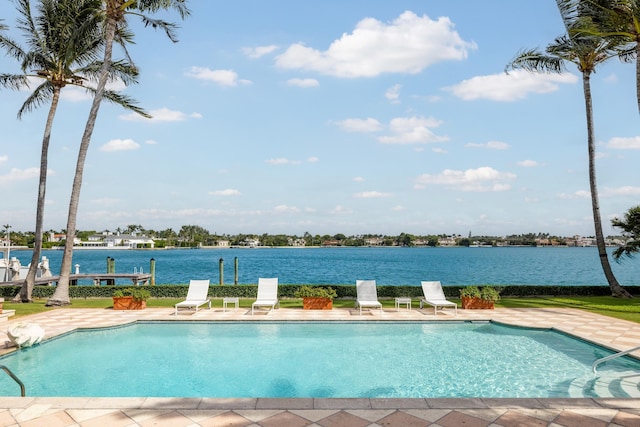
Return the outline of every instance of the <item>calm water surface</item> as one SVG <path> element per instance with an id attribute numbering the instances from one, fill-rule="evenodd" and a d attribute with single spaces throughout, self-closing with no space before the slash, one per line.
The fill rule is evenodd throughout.
<path id="1" fill-rule="evenodd" d="M 293 248 L 146 250 L 74 250 L 73 265 L 80 264 L 80 273 L 106 273 L 106 257 L 115 258 L 117 273 L 130 273 L 142 270 L 149 273 L 150 258 L 156 260 L 156 284 L 185 284 L 191 279 L 210 279 L 212 283 L 219 283 L 219 260 L 223 259 L 225 284 L 234 284 L 234 259 L 238 260 L 238 284 L 257 283 L 258 277 L 278 277 L 281 284 L 353 284 L 358 279 L 375 279 L 380 285 L 418 285 L 421 280 L 439 280 L 445 285 L 493 284 L 528 285 L 607 285 L 598 259 L 597 248 L 536 248 L 530 247 L 462 248 Z M 611 260 L 613 270 L 622 285 L 640 285 L 640 259 L 635 258 L 618 263 Z M 58 274 L 62 251 L 49 250 L 42 253 L 49 258 L 53 274 Z M 18 257 L 24 266 L 30 262 L 31 250 L 13 250 L 10 255 Z"/>
<path id="2" fill-rule="evenodd" d="M 389 322 L 331 323 L 260 322 L 233 323 L 176 322 L 142 323 L 126 327 L 75 333 L 19 351 L 1 360 L 24 381 L 29 396 L 281 397 L 597 397 L 601 389 L 581 386 L 584 382 L 607 376 L 623 376 L 640 369 L 640 362 L 624 358 L 602 364 L 596 377 L 591 371 L 591 362 L 611 352 L 556 332 L 503 326 L 489 323 L 438 322 L 434 323 Z M 4 374 L 0 379 L 2 394 L 15 395 L 20 389 Z M 605 388 L 604 392 L 625 397 L 624 391 Z"/>

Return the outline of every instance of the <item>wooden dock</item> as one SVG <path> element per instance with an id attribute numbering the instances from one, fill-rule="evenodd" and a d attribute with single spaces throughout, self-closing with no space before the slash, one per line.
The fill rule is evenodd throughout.
<path id="1" fill-rule="evenodd" d="M 132 284 L 136 286 L 148 284 L 152 274 L 146 273 L 133 273 L 129 274 L 123 273 L 106 273 L 102 274 L 70 274 L 70 285 L 77 285 L 79 280 L 91 280 L 95 286 L 100 286 L 104 281 L 106 285 L 115 285 L 116 279 L 127 279 L 131 280 Z M 35 279 L 35 285 L 51 285 L 59 281 L 60 276 L 50 276 L 48 277 L 39 277 Z M 0 282 L 0 286 L 21 286 L 25 279 L 20 280 L 5 282 Z"/>

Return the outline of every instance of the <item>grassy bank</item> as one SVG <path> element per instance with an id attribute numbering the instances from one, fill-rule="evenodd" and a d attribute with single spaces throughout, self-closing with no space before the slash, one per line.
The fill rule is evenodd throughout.
<path id="1" fill-rule="evenodd" d="M 519 308 L 535 308 L 566 307 L 579 309 L 612 317 L 640 323 L 640 298 L 628 299 L 621 299 L 605 296 L 582 296 L 578 297 L 547 297 L 525 298 L 503 298 L 496 303 L 496 307 Z M 46 299 L 37 299 L 34 303 L 24 304 L 17 304 L 5 301 L 4 308 L 16 310 L 16 318 L 56 309 L 45 306 Z M 69 308 L 97 308 L 108 309 L 112 307 L 113 303 L 111 298 L 88 298 L 86 299 L 73 299 L 72 304 Z M 152 298 L 147 301 L 147 307 L 165 307 L 170 308 L 183 299 L 169 298 Z M 302 308 L 302 299 L 281 299 L 281 306 L 289 308 Z M 335 299 L 333 305 L 337 308 L 352 308 L 354 304 L 353 299 Z M 256 299 L 240 299 L 240 307 L 250 308 L 252 303 Z M 384 308 L 394 308 L 394 299 L 381 299 Z M 211 307 L 222 308 L 222 299 L 213 299 Z M 419 299 L 414 299 L 413 304 L 414 309 L 419 307 Z M 459 299 L 453 298 L 451 300 L 459 304 Z"/>

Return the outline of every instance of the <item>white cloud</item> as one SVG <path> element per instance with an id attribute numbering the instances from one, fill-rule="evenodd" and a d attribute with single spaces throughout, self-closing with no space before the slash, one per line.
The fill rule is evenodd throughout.
<path id="1" fill-rule="evenodd" d="M 572 199 L 584 199 L 592 197 L 590 191 L 580 190 L 573 193 L 559 193 L 557 197 L 561 199 L 571 200 Z"/>
<path id="2" fill-rule="evenodd" d="M 532 160 L 525 160 L 517 162 L 518 165 L 524 167 L 536 167 L 540 166 L 540 163 L 536 161 Z"/>
<path id="3" fill-rule="evenodd" d="M 373 77 L 385 73 L 419 73 L 428 66 L 444 61 L 465 59 L 469 50 L 477 48 L 475 43 L 463 41 L 454 29 L 454 25 L 447 17 L 441 17 L 434 21 L 425 15 L 421 17 L 410 11 L 406 11 L 388 25 L 373 18 L 365 18 L 358 23 L 352 33 L 343 35 L 332 43 L 327 50 L 322 51 L 308 47 L 301 43 L 293 44 L 283 53 L 276 57 L 276 65 L 281 68 L 310 70 L 338 77 L 354 78 L 359 77 Z"/>
<path id="4" fill-rule="evenodd" d="M 1 156 L 0 157 L 0 163 L 6 163 L 8 161 L 9 157 L 7 155 L 3 155 Z"/>
<path id="5" fill-rule="evenodd" d="M 626 186 L 615 188 L 602 188 L 599 193 L 603 197 L 626 196 L 640 196 L 640 187 Z"/>
<path id="6" fill-rule="evenodd" d="M 630 150 L 636 150 L 640 149 L 640 135 L 635 137 L 630 137 L 626 138 L 618 137 L 611 138 L 606 144 L 607 147 L 611 149 Z"/>
<path id="7" fill-rule="evenodd" d="M 275 158 L 273 159 L 266 160 L 266 163 L 273 165 L 298 164 L 302 163 L 301 161 L 297 160 L 292 160 L 285 158 Z"/>
<path id="8" fill-rule="evenodd" d="M 287 80 L 287 84 L 291 86 L 295 86 L 304 88 L 315 87 L 319 86 L 319 84 L 318 80 L 311 78 L 303 78 L 305 79 L 297 78 L 294 78 Z"/>
<path id="9" fill-rule="evenodd" d="M 352 213 L 352 210 L 344 207 L 340 205 L 337 205 L 337 206 L 330 210 L 329 213 L 335 215 L 349 214 Z"/>
<path id="10" fill-rule="evenodd" d="M 347 119 L 337 122 L 336 123 L 344 130 L 350 132 L 375 132 L 379 131 L 383 128 L 379 121 L 375 119 L 371 118 L 365 119 Z"/>
<path id="11" fill-rule="evenodd" d="M 310 163 L 316 163 L 320 160 L 319 158 L 315 156 L 310 156 L 312 157 L 307 158 L 307 162 Z"/>
<path id="12" fill-rule="evenodd" d="M 510 145 L 506 143 L 498 141 L 489 141 L 485 143 L 469 143 L 465 144 L 465 147 L 473 147 L 490 149 L 495 150 L 504 150 L 509 149 Z"/>
<path id="13" fill-rule="evenodd" d="M 398 205 L 391 208 L 392 211 L 398 212 L 406 210 L 406 208 L 404 206 Z"/>
<path id="14" fill-rule="evenodd" d="M 279 205 L 274 208 L 275 213 L 297 213 L 301 210 L 295 206 Z"/>
<path id="15" fill-rule="evenodd" d="M 146 140 L 144 143 L 148 145 L 157 145 L 158 143 L 157 141 L 149 139 L 150 140 Z"/>
<path id="16" fill-rule="evenodd" d="M 412 117 L 406 118 L 395 118 L 391 120 L 389 127 L 392 135 L 379 137 L 378 141 L 385 144 L 422 144 L 426 143 L 447 141 L 448 138 L 435 135 L 429 128 L 434 128 L 440 126 L 441 122 L 432 118 Z"/>
<path id="17" fill-rule="evenodd" d="M 198 79 L 200 80 L 211 81 L 222 86 L 233 87 L 239 84 L 251 84 L 250 80 L 239 79 L 237 73 L 232 70 L 214 70 L 204 67 L 193 66 L 186 74 L 186 76 Z"/>
<path id="18" fill-rule="evenodd" d="M 446 169 L 441 173 L 437 175 L 425 174 L 418 176 L 415 180 L 415 188 L 420 189 L 424 188 L 428 185 L 444 185 L 460 191 L 482 192 L 491 191 L 502 191 L 509 190 L 511 187 L 508 183 L 516 178 L 516 175 L 508 172 L 500 172 L 490 167 L 481 167 L 476 169 L 469 169 L 465 171 L 461 171 Z"/>
<path id="19" fill-rule="evenodd" d="M 242 195 L 240 191 L 236 189 L 225 189 L 223 190 L 218 190 L 209 192 L 209 195 L 218 196 L 237 196 Z"/>
<path id="20" fill-rule="evenodd" d="M 362 177 L 357 176 L 359 177 L 355 177 L 354 176 L 353 181 L 358 182 L 363 182 L 366 180 Z"/>
<path id="21" fill-rule="evenodd" d="M 149 115 L 153 116 L 149 119 L 143 117 L 136 113 L 132 113 L 125 115 L 120 115 L 119 118 L 126 121 L 136 121 L 159 122 L 178 122 L 187 120 L 189 118 L 193 118 L 197 119 L 202 118 L 202 115 L 198 113 L 194 113 L 188 114 L 178 111 L 171 110 L 167 108 L 161 108 L 159 109 L 149 111 Z"/>
<path id="22" fill-rule="evenodd" d="M 391 193 L 386 193 L 375 191 L 364 191 L 366 192 L 362 192 L 353 194 L 354 199 L 355 198 L 382 198 L 391 197 Z"/>
<path id="23" fill-rule="evenodd" d="M 39 168 L 34 167 L 21 170 L 16 168 L 12 168 L 8 174 L 4 175 L 0 175 L 0 185 L 5 185 L 10 184 L 14 182 L 23 181 L 39 177 Z"/>
<path id="24" fill-rule="evenodd" d="M 396 84 L 390 88 L 386 91 L 385 96 L 392 104 L 395 104 L 400 103 L 399 99 L 400 93 L 399 93 L 402 86 L 400 84 Z"/>
<path id="25" fill-rule="evenodd" d="M 99 150 L 104 152 L 127 151 L 136 150 L 140 148 L 140 145 L 131 139 L 115 139 L 109 141 L 105 144 L 101 146 Z"/>
<path id="26" fill-rule="evenodd" d="M 486 99 L 496 101 L 512 101 L 524 99 L 531 93 L 540 94 L 558 91 L 559 84 L 573 84 L 579 80 L 575 75 L 568 73 L 559 74 L 545 73 L 532 73 L 516 69 L 508 74 L 503 73 L 485 76 L 477 76 L 444 89 L 451 91 L 456 97 L 466 100 Z"/>
<path id="27" fill-rule="evenodd" d="M 278 49 L 278 45 L 269 45 L 267 46 L 260 46 L 252 48 L 246 47 L 242 48 L 242 52 L 249 57 L 253 59 L 256 59 L 269 54 L 273 52 Z"/>

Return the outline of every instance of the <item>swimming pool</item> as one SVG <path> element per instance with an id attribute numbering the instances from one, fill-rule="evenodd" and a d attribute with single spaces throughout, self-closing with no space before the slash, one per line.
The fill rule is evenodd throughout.
<path id="1" fill-rule="evenodd" d="M 605 397 L 638 397 L 640 362 L 630 358 L 619 358 L 599 366 L 597 377 L 591 371 L 591 362 L 612 352 L 557 332 L 506 326 L 490 322 L 206 322 L 183 322 L 141 322 L 118 328 L 80 330 L 3 357 L 0 363 L 9 367 L 24 382 L 28 396 L 217 397 Z M 3 395 L 19 395 L 18 386 L 3 375 L 0 384 Z"/>

